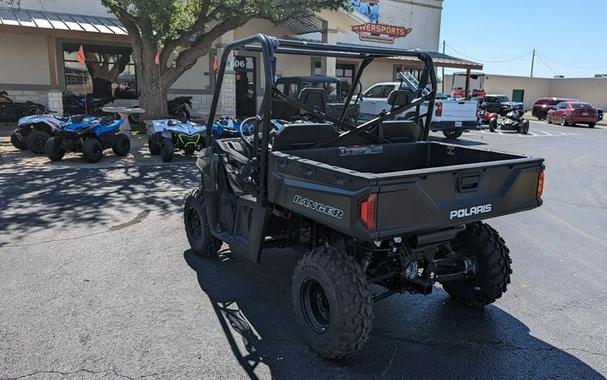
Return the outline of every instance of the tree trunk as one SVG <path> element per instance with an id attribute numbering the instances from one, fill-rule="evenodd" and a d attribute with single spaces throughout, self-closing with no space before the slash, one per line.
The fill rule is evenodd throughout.
<path id="1" fill-rule="evenodd" d="M 167 95 L 167 89 L 162 84 L 159 71 L 159 66 L 152 62 L 149 64 L 142 63 L 140 71 L 142 80 L 139 87 L 140 95 L 140 107 L 146 111 L 144 115 L 144 120 L 150 120 L 164 118 L 168 118 Z"/>

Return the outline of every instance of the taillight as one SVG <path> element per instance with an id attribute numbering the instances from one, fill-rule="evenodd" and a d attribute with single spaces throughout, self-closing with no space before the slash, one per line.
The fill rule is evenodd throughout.
<path id="1" fill-rule="evenodd" d="M 359 202 L 360 217 L 363 224 L 367 229 L 371 230 L 376 228 L 377 199 L 377 194 L 371 193 Z"/>
<path id="2" fill-rule="evenodd" d="M 443 105 L 441 101 L 436 101 L 435 106 L 435 116 L 439 117 L 442 116 L 443 109 Z"/>
<path id="3" fill-rule="evenodd" d="M 544 181 L 544 171 L 539 172 L 538 183 L 536 195 L 537 199 L 541 199 L 543 195 Z"/>

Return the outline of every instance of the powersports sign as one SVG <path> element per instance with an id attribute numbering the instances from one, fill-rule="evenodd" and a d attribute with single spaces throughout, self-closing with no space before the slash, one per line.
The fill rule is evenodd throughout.
<path id="1" fill-rule="evenodd" d="M 396 38 L 406 37 L 412 30 L 412 28 L 375 23 L 366 23 L 364 24 L 352 26 L 352 31 L 358 34 L 361 41 L 365 41 L 385 43 L 393 44 Z"/>

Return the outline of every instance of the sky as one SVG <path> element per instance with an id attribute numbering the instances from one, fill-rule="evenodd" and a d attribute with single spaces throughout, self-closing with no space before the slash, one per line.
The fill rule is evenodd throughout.
<path id="1" fill-rule="evenodd" d="M 446 40 L 446 53 L 461 58 L 470 59 L 484 64 L 483 72 L 496 74 L 530 76 L 532 51 L 536 49 L 534 77 L 552 77 L 557 74 L 567 77 L 592 77 L 598 73 L 607 73 L 607 42 L 605 29 L 607 25 L 607 0 L 444 0 L 442 16 L 440 47 L 442 52 L 442 41 Z"/>

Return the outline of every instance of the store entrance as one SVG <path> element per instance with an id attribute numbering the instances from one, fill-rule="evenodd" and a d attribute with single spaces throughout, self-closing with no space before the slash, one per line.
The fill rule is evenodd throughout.
<path id="1" fill-rule="evenodd" d="M 243 56 L 236 56 L 234 60 L 234 68 L 236 75 L 236 117 L 240 119 L 256 115 L 256 61 L 255 57 Z"/>

